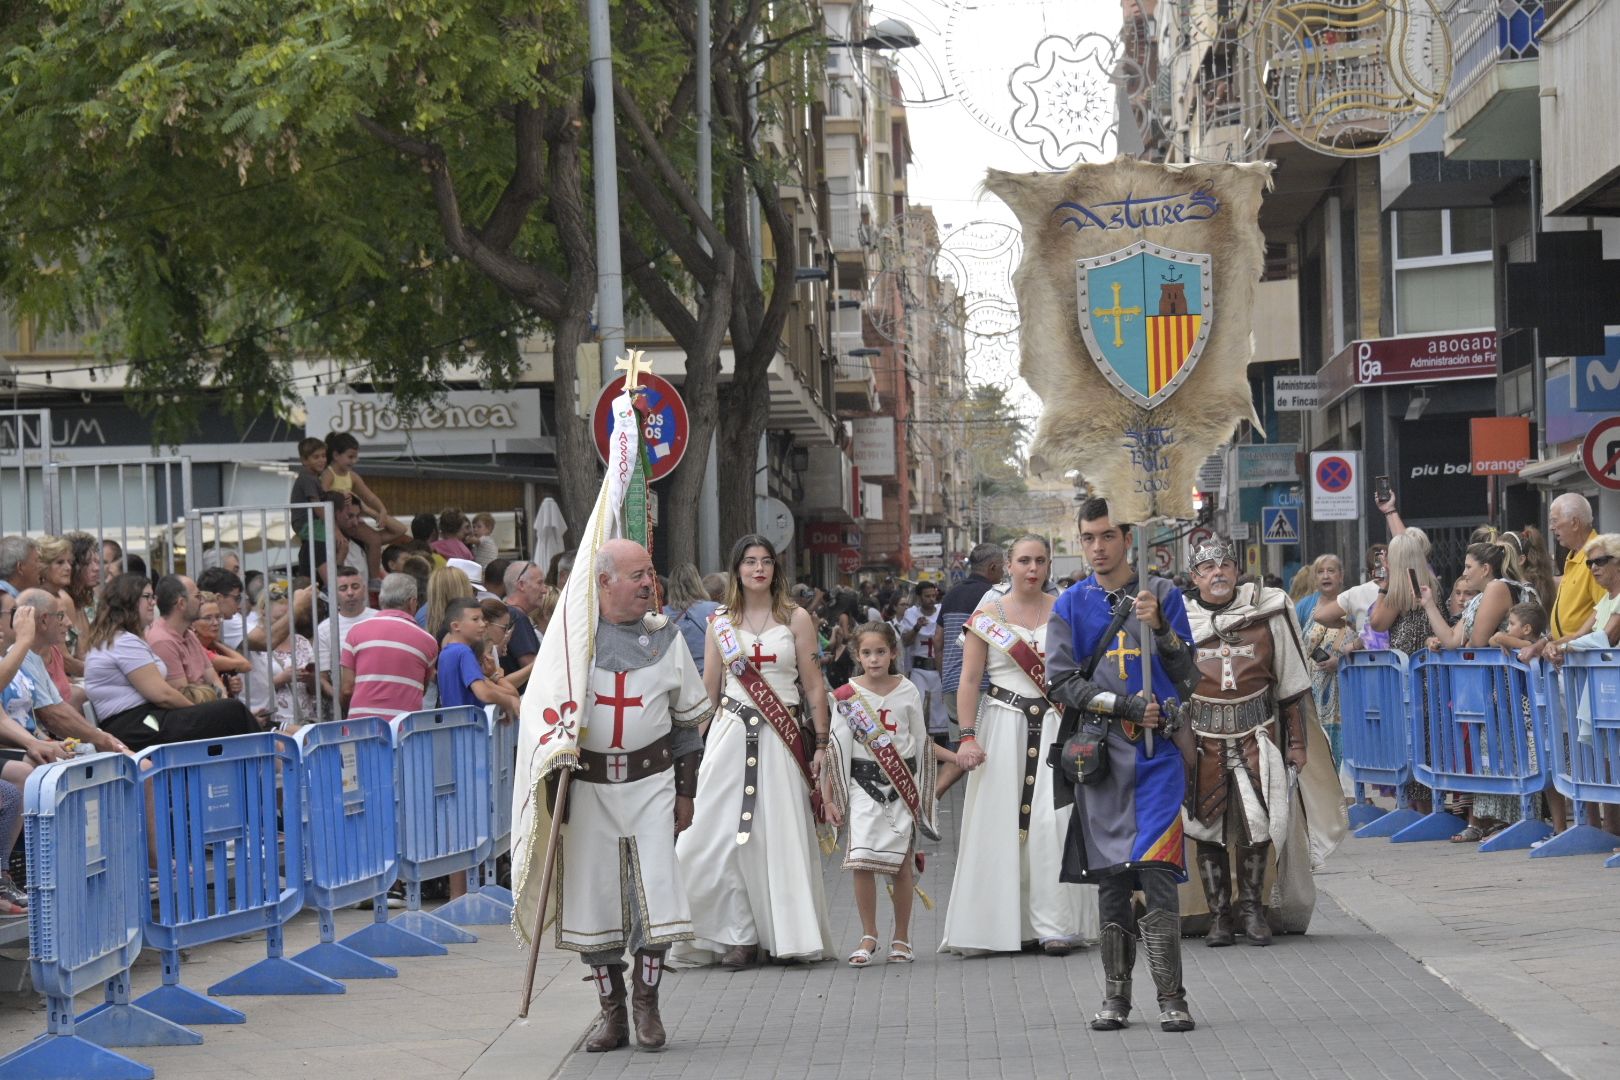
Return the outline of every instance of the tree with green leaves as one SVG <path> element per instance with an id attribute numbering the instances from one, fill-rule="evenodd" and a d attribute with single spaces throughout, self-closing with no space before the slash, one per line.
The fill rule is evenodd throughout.
<path id="1" fill-rule="evenodd" d="M 330 358 L 411 408 L 466 374 L 499 389 L 521 376 L 520 340 L 542 329 L 551 339 L 557 408 L 557 453 L 565 514 L 581 522 L 596 488 L 596 460 L 577 400 L 576 351 L 589 338 L 595 291 L 584 15 L 575 0 L 502 3 L 301 0 L 207 1 L 181 9 L 156 0 L 133 0 L 113 8 L 37 0 L 14 5 L 0 35 L 0 199 L 13 241 L 0 252 L 0 293 L 15 314 L 56 329 L 92 331 L 101 357 L 129 362 L 132 403 L 153 413 L 159 439 L 182 440 L 200 408 L 216 400 L 243 419 L 268 408 L 285 414 L 300 396 L 291 365 L 297 357 Z M 741 54 L 765 23 L 765 3 L 716 4 L 716 90 L 725 200 L 714 221 L 687 213 L 679 230 L 625 230 L 632 255 L 657 242 L 660 256 L 633 258 L 631 272 L 644 298 L 695 358 L 688 384 L 698 421 L 714 428 L 717 343 L 728 332 L 742 345 L 727 408 L 759 437 L 766 399 L 757 342 L 777 341 L 787 298 L 730 283 L 738 250 L 746 250 L 746 196 L 770 193 L 770 175 L 754 158 Z M 619 4 L 615 27 L 636 62 L 619 61 L 617 94 L 627 111 L 625 179 L 638 198 L 656 190 L 681 201 L 693 162 L 661 151 L 653 131 L 691 130 L 690 2 Z M 709 441 L 694 436 L 680 491 L 695 494 Z M 707 302 L 691 330 L 668 301 L 689 293 L 695 280 Z M 676 498 L 667 535 L 690 544 L 693 499 Z M 775 197 L 764 199 L 769 226 L 791 260 Z M 752 523 L 752 499 L 728 513 L 735 529 Z M 722 462 L 749 436 L 725 429 Z M 753 447 L 726 470 L 752 469 Z M 648 63 L 657 40 L 673 48 Z"/>

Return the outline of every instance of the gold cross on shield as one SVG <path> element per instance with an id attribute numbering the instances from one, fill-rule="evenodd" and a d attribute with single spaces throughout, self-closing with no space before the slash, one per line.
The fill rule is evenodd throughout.
<path id="1" fill-rule="evenodd" d="M 1122 333 L 1122 324 L 1125 317 L 1142 314 L 1142 308 L 1138 306 L 1126 308 L 1121 305 L 1121 282 L 1112 282 L 1113 307 L 1108 309 L 1095 309 L 1092 315 L 1106 320 L 1111 318 L 1114 322 L 1114 347 L 1121 347 L 1125 344 Z"/>
<path id="2" fill-rule="evenodd" d="M 1128 678 L 1125 661 L 1128 656 L 1140 657 L 1141 651 L 1137 648 L 1127 648 L 1125 644 L 1125 631 L 1117 631 L 1117 641 L 1116 648 L 1105 653 L 1105 657 L 1117 659 L 1119 677 L 1123 680 Z"/>

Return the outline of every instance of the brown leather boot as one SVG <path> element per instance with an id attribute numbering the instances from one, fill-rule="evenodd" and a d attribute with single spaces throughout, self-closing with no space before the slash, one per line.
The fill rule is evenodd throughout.
<path id="1" fill-rule="evenodd" d="M 1210 915 L 1210 924 L 1204 940 L 1207 947 L 1224 947 L 1234 944 L 1234 935 L 1231 906 L 1231 885 L 1227 851 L 1223 845 L 1199 841 L 1196 846 L 1197 869 L 1203 886 Z"/>
<path id="2" fill-rule="evenodd" d="M 642 950 L 635 953 L 635 972 L 632 983 L 632 1004 L 637 1045 L 644 1050 L 662 1050 L 666 1042 L 666 1033 L 659 1011 L 659 985 L 663 971 L 664 953 Z"/>
<path id="3" fill-rule="evenodd" d="M 1272 932 L 1267 921 L 1263 905 L 1263 890 L 1269 844 L 1239 848 L 1239 893 L 1238 916 L 1242 931 L 1251 946 L 1269 946 L 1272 942 Z"/>
<path id="4" fill-rule="evenodd" d="M 752 966 L 756 963 L 758 955 L 758 945 L 736 945 L 727 952 L 718 963 L 720 967 L 733 971 L 742 970 Z"/>
<path id="5" fill-rule="evenodd" d="M 629 1041 L 624 967 L 616 965 L 592 966 L 592 978 L 596 983 L 602 1012 L 597 1025 L 584 1045 L 587 1053 L 601 1053 L 627 1046 Z"/>

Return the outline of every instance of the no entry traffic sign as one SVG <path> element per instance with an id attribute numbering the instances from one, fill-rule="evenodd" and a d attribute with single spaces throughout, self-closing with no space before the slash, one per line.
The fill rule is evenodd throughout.
<path id="1" fill-rule="evenodd" d="M 649 480 L 658 481 L 673 471 L 683 457 L 689 437 L 689 419 L 684 403 L 676 389 L 664 379 L 650 373 L 641 375 L 635 409 L 641 421 L 642 435 L 650 466 Z M 612 422 L 612 403 L 623 390 L 624 378 L 622 374 L 607 385 L 599 397 L 593 413 L 593 437 L 600 457 L 605 464 Z"/>
<path id="2" fill-rule="evenodd" d="M 1590 429 L 1583 442 L 1581 455 L 1582 463 L 1586 472 L 1597 484 L 1608 490 L 1620 491 L 1620 416 L 1613 416 L 1600 421 Z"/>
<path id="3" fill-rule="evenodd" d="M 1361 515 L 1358 481 L 1360 453 L 1351 451 L 1312 452 L 1310 465 L 1311 483 L 1310 516 L 1314 521 L 1355 520 Z"/>

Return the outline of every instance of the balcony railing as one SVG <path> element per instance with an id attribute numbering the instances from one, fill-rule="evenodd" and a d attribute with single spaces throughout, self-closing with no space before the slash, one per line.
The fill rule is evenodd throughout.
<path id="1" fill-rule="evenodd" d="M 1540 31 L 1546 15 L 1543 0 L 1498 0 L 1483 11 L 1463 10 L 1468 6 L 1460 2 L 1451 14 L 1451 29 L 1456 41 L 1454 98 L 1465 94 L 1497 63 L 1538 59 Z"/>

